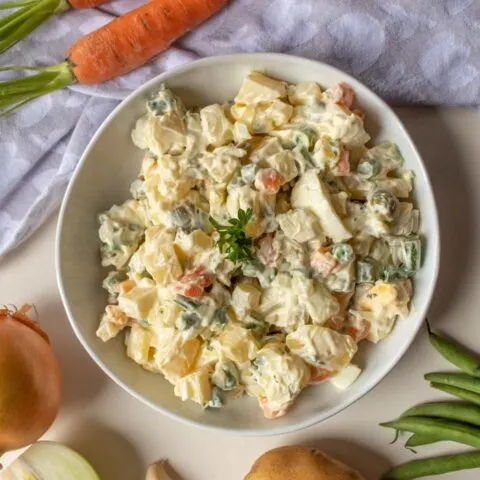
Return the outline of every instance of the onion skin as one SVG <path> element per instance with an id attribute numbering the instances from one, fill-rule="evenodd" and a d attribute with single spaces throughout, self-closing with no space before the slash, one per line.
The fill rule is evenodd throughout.
<path id="1" fill-rule="evenodd" d="M 30 319 L 24 314 L 25 307 L 18 311 L 0 310 L 0 453 L 24 447 L 38 440 L 48 429 L 56 418 L 61 402 L 61 373 L 59 364 L 49 343 L 47 335 Z"/>

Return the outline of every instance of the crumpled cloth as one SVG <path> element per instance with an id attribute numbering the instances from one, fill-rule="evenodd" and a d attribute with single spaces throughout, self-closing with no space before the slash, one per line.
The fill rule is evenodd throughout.
<path id="1" fill-rule="evenodd" d="M 238 52 L 283 52 L 319 60 L 343 69 L 358 78 L 393 104 L 476 105 L 480 104 L 480 2 L 476 0 L 293 0 L 231 0 L 226 8 L 145 66 L 125 76 L 94 87 L 76 85 L 37 100 L 8 117 L 0 118 L 0 256 L 20 243 L 36 230 L 59 205 L 73 171 L 89 140 L 105 118 L 122 98 L 147 80 L 169 69 L 201 57 Z M 62 61 L 68 48 L 76 39 L 108 22 L 114 16 L 139 6 L 145 0 L 119 0 L 97 9 L 67 12 L 48 21 L 32 34 L 1 56 L 1 64 L 48 65 Z M 0 78 L 8 75 L 2 72 Z"/>

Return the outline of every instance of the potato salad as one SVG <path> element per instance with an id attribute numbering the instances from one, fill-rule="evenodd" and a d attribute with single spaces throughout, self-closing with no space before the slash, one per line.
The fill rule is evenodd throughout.
<path id="1" fill-rule="evenodd" d="M 386 142 L 373 146 L 364 127 L 364 116 L 349 85 L 340 84 L 325 90 L 313 81 L 294 85 L 254 72 L 247 76 L 233 102 L 190 109 L 165 85 L 147 102 L 145 114 L 138 120 L 132 134 L 133 142 L 145 152 L 138 178 L 131 185 L 131 198 L 99 215 L 102 266 L 110 269 L 103 282 L 109 298 L 96 335 L 105 342 L 124 332 L 127 356 L 147 370 L 165 376 L 177 396 L 206 408 L 219 408 L 244 393 L 254 398 L 268 419 L 284 415 L 305 387 L 328 381 L 342 390 L 350 386 L 362 371 L 353 361 L 360 341 L 377 343 L 389 335 L 397 318 L 407 317 L 412 293 L 412 279 L 421 266 L 422 246 L 418 233 L 420 216 L 411 199 L 414 174 L 402 168 L 404 160 L 395 143 Z"/>

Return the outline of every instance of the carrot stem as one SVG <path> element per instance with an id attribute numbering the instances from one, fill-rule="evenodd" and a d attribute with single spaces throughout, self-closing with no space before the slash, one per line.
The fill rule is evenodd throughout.
<path id="1" fill-rule="evenodd" d="M 43 95 L 63 88 L 70 85 L 76 81 L 72 73 L 69 63 L 65 61 L 59 64 L 48 67 L 41 67 L 33 69 L 39 72 L 33 75 L 12 80 L 0 82 L 0 117 L 8 114 L 25 104 Z M 0 70 L 21 70 L 21 67 L 5 67 Z M 33 68 L 25 67 L 25 71 Z"/>
<path id="2" fill-rule="evenodd" d="M 28 35 L 41 24 L 52 16 L 71 8 L 66 0 L 38 0 L 34 2 L 30 0 L 19 0 L 18 10 L 0 19 L 0 54 Z M 2 6 L 0 9 L 6 8 Z M 9 4 L 16 2 L 10 2 Z"/>

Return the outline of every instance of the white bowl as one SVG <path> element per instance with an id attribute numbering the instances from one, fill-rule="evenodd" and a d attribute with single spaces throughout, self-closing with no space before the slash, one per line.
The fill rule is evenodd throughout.
<path id="1" fill-rule="evenodd" d="M 428 175 L 417 151 L 397 116 L 380 98 L 355 79 L 332 67 L 310 60 L 279 54 L 242 54 L 208 58 L 191 63 L 156 77 L 130 95 L 109 116 L 90 142 L 77 167 L 64 199 L 58 225 L 56 255 L 59 288 L 72 326 L 81 343 L 106 374 L 131 394 L 158 411 L 192 425 L 250 435 L 284 434 L 310 426 L 339 412 L 366 394 L 392 369 L 409 347 L 422 323 L 433 293 L 439 265 L 439 231 L 436 207 Z M 138 173 L 142 152 L 131 142 L 131 132 L 137 118 L 145 112 L 145 99 L 165 81 L 189 105 L 203 105 L 230 100 L 234 97 L 244 77 L 252 70 L 260 70 L 271 76 L 291 82 L 315 81 L 327 87 L 344 81 L 354 88 L 360 103 L 367 113 L 367 128 L 375 143 L 386 138 L 396 142 L 406 160 L 406 167 L 416 172 L 415 196 L 422 215 L 421 230 L 425 240 L 426 251 L 422 267 L 415 279 L 414 309 L 408 319 L 399 321 L 389 337 L 377 345 L 364 345 L 356 358 L 364 370 L 358 380 L 347 391 L 340 391 L 327 384 L 306 389 L 286 416 L 275 420 L 265 420 L 254 400 L 247 397 L 238 400 L 219 410 L 203 410 L 193 402 L 183 402 L 173 394 L 173 387 L 159 375 L 148 373 L 126 357 L 122 335 L 105 344 L 94 335 L 107 299 L 100 283 L 106 272 L 100 267 L 97 213 L 129 198 L 129 186 Z"/>

